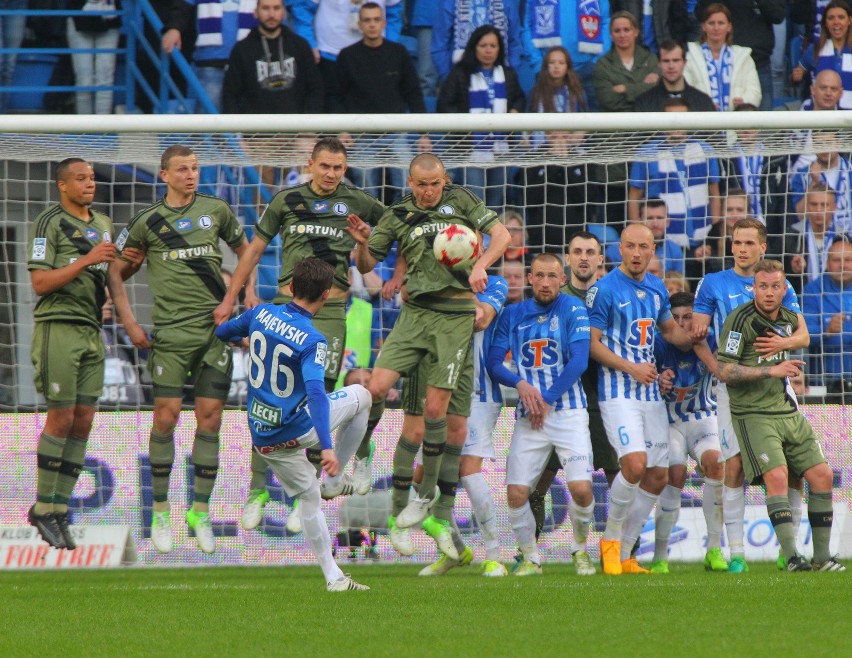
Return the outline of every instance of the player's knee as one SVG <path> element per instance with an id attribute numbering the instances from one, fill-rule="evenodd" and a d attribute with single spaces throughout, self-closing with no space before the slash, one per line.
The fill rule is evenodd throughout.
<path id="1" fill-rule="evenodd" d="M 47 435 L 63 438 L 68 437 L 74 425 L 75 416 L 73 407 L 57 409 L 48 409 L 47 420 L 44 430 Z"/>
<path id="2" fill-rule="evenodd" d="M 682 489 L 685 483 L 686 477 L 686 466 L 682 464 L 669 466 L 668 484 L 674 487 Z"/>
<path id="3" fill-rule="evenodd" d="M 449 445 L 462 446 L 465 444 L 467 437 L 467 420 L 464 416 L 447 415 L 447 442 Z"/>
<path id="4" fill-rule="evenodd" d="M 529 498 L 529 488 L 521 485 L 507 485 L 507 500 L 509 507 L 516 509 L 521 507 L 526 504 Z"/>
<path id="5" fill-rule="evenodd" d="M 320 482 L 316 479 L 312 479 L 310 485 L 296 497 L 299 499 L 302 517 L 310 517 L 315 515 L 317 509 L 319 509 L 321 497 L 320 490 Z"/>
<path id="6" fill-rule="evenodd" d="M 652 494 L 660 494 L 668 483 L 668 469 L 661 467 L 649 467 L 642 479 L 642 488 Z"/>
<path id="7" fill-rule="evenodd" d="M 471 455 L 462 455 L 460 462 L 460 477 L 464 477 L 475 474 L 480 473 L 482 468 L 482 459 Z"/>
<path id="8" fill-rule="evenodd" d="M 624 455 L 621 459 L 621 469 L 623 477 L 629 482 L 634 484 L 639 482 L 645 474 L 647 463 L 647 459 L 644 452 L 635 452 Z"/>
<path id="9" fill-rule="evenodd" d="M 808 470 L 806 474 L 806 478 L 812 491 L 827 491 L 831 490 L 833 483 L 833 473 L 830 468 L 826 463 L 820 463 Z"/>
<path id="10" fill-rule="evenodd" d="M 570 494 L 576 505 L 583 507 L 586 507 L 594 501 L 592 486 L 592 483 L 585 480 L 581 481 L 568 482 L 568 489 Z"/>
<path id="11" fill-rule="evenodd" d="M 788 481 L 787 469 L 783 467 L 777 467 L 771 469 L 763 474 L 762 476 L 766 491 L 767 496 L 776 495 L 786 495 L 788 486 Z"/>
<path id="12" fill-rule="evenodd" d="M 724 463 L 719 461 L 720 459 L 720 452 L 713 450 L 702 453 L 701 462 L 702 469 L 706 477 L 715 480 L 721 480 L 724 476 Z"/>
<path id="13" fill-rule="evenodd" d="M 351 392 L 358 401 L 359 409 L 369 409 L 373 403 L 373 398 L 369 390 L 361 384 L 353 384 L 346 387 L 346 390 Z"/>

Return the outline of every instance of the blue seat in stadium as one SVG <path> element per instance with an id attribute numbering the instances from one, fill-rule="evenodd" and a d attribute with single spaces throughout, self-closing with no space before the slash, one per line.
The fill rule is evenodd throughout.
<path id="1" fill-rule="evenodd" d="M 618 242 L 620 238 L 618 231 L 614 227 L 600 224 L 589 223 L 586 227 L 587 230 L 598 238 L 604 246 Z"/>

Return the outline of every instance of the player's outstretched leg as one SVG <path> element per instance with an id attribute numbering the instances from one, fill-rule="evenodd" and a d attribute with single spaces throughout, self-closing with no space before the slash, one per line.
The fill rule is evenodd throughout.
<path id="1" fill-rule="evenodd" d="M 356 451 L 367 428 L 372 399 L 368 390 L 360 384 L 353 384 L 328 395 L 331 405 L 332 427 L 338 429 L 335 441 L 335 453 L 340 465 L 340 472 L 334 477 L 325 476 L 321 489 L 323 499 L 330 499 L 340 495 L 349 495 L 355 492 L 351 477 L 343 474 L 343 470 Z"/>

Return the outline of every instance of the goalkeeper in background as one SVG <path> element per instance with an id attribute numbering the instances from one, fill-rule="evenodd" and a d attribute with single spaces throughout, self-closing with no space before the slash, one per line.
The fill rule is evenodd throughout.
<path id="1" fill-rule="evenodd" d="M 447 184 L 445 168 L 437 155 L 419 154 L 410 162 L 408 183 L 412 192 L 388 209 L 374 231 L 354 214 L 349 216 L 349 230 L 357 242 L 356 267 L 363 273 L 372 270 L 379 261 L 387 257 L 394 242 L 398 242 L 398 253 L 407 265 L 405 284 L 408 296 L 397 321 L 384 344 L 371 376 L 370 391 L 379 410 L 389 390 L 402 374 L 411 374 L 425 359 L 429 364 L 424 407 L 423 478 L 418 495 L 397 517 L 389 520 L 389 529 L 411 527 L 424 521 L 431 513 L 436 523 L 443 526 L 443 532 L 429 532 L 441 549 L 451 560 L 461 558 L 449 537 L 462 445 L 467 431 L 459 431 L 460 445 L 447 445 L 448 431 L 447 411 L 452 396 L 464 396 L 463 404 L 469 407 L 472 388 L 471 342 L 476 307 L 474 293 L 484 292 L 487 281 L 486 270 L 500 258 L 510 242 L 509 232 L 481 200 L 464 187 Z M 489 247 L 468 272 L 452 271 L 437 261 L 433 252 L 434 236 L 449 224 L 461 225 L 491 235 Z M 416 446 L 401 444 L 393 455 L 394 489 L 407 491 L 412 482 Z M 436 502 L 435 485 L 441 490 Z"/>

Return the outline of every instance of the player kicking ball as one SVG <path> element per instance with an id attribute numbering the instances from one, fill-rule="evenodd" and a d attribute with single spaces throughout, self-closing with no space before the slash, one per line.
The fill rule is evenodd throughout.
<path id="1" fill-rule="evenodd" d="M 588 366 L 590 338 L 589 318 L 583 301 L 559 292 L 566 279 L 561 257 L 544 252 L 533 259 L 528 277 L 533 298 L 506 307 L 499 321 L 485 364 L 492 378 L 505 386 L 516 388 L 519 394 L 518 414 L 508 456 L 506 479 L 510 523 L 524 560 L 513 572 L 516 576 L 541 575 L 542 569 L 535 534 L 535 520 L 529 504 L 529 496 L 550 456 L 551 450 L 555 449 L 562 463 L 571 497 L 569 512 L 573 531 L 575 566 L 579 575 L 593 575 L 595 571 L 585 549 L 588 531 L 594 512 L 592 485 L 592 452 L 586 400 L 579 378 Z M 514 374 L 502 364 L 509 349 L 519 372 Z"/>
<path id="2" fill-rule="evenodd" d="M 328 299 L 334 276 L 334 267 L 316 258 L 306 258 L 295 265 L 291 288 L 294 299 L 285 305 L 266 304 L 258 306 L 219 326 L 215 334 L 225 342 L 248 337 L 251 362 L 247 405 L 249 425 L 255 452 L 263 457 L 290 497 L 298 497 L 304 533 L 326 579 L 328 591 L 369 590 L 367 586 L 356 582 L 341 571 L 333 558 L 329 531 L 320 504 L 320 487 L 314 467 L 306 458 L 305 449 L 320 445 L 322 467 L 327 477 L 323 485 L 336 486 L 340 478 L 341 464 L 345 465 L 355 452 L 364 434 L 372 400 L 366 388 L 357 384 L 326 395 L 324 388 L 327 340 L 313 325 L 312 319 Z M 340 427 L 336 450 L 332 449 L 331 431 Z"/>

